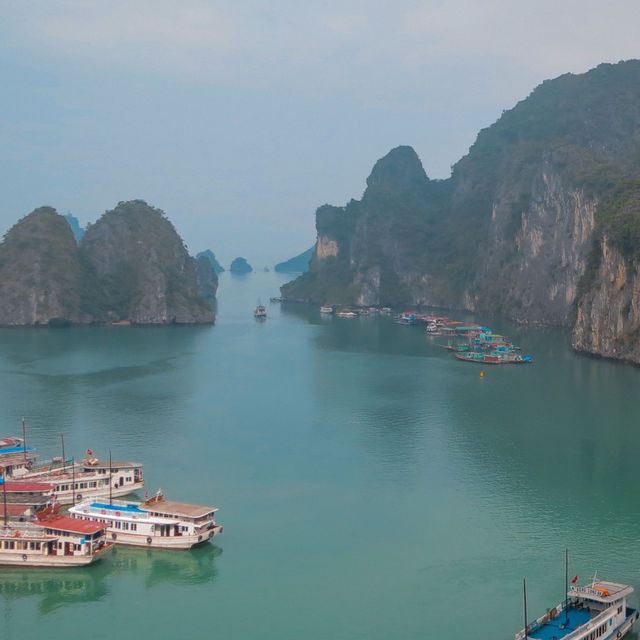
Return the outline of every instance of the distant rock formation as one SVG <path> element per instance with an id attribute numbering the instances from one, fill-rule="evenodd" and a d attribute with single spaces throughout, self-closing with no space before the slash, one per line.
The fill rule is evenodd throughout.
<path id="1" fill-rule="evenodd" d="M 216 296 L 218 285 L 218 276 L 212 263 L 209 257 L 201 254 L 196 257 L 196 274 L 198 294 L 207 300 L 210 300 Z"/>
<path id="2" fill-rule="evenodd" d="M 78 219 L 70 213 L 63 216 L 67 221 L 71 227 L 75 237 L 78 244 L 80 243 L 84 234 L 84 229 L 80 225 Z"/>
<path id="3" fill-rule="evenodd" d="M 196 254 L 196 259 L 203 257 L 207 258 L 210 262 L 214 269 L 217 275 L 225 271 L 225 270 L 220 264 L 217 260 L 214 253 L 210 250 L 205 250 Z"/>
<path id="4" fill-rule="evenodd" d="M 59 325 L 91 322 L 93 318 L 83 305 L 83 292 L 86 285 L 85 274 L 74 235 L 68 222 L 51 207 L 41 207 L 26 216 L 10 229 L 0 247 L 0 326 L 14 326 Z"/>
<path id="5" fill-rule="evenodd" d="M 215 320 L 211 306 L 198 292 L 195 260 L 189 256 L 180 238 L 162 212 L 138 200 L 121 203 L 88 228 L 79 247 L 67 220 L 50 207 L 39 208 L 18 222 L 7 234 L 0 246 L 0 325 L 17 326 L 85 324 L 126 320 L 135 324 L 210 323 Z"/>
<path id="6" fill-rule="evenodd" d="M 315 246 L 286 261 L 276 264 L 274 268 L 276 272 L 289 273 L 304 273 L 309 270 L 309 264 L 315 250 Z"/>
<path id="7" fill-rule="evenodd" d="M 230 272 L 237 274 L 244 274 L 252 272 L 253 268 L 248 264 L 245 258 L 241 257 L 236 257 L 233 261 L 230 266 Z"/>
<path id="8" fill-rule="evenodd" d="M 163 212 L 150 206 L 141 200 L 118 203 L 115 209 L 107 212 L 94 224 L 88 227 L 81 245 L 82 256 L 99 282 L 98 295 L 94 301 L 106 319 L 128 320 L 136 324 L 185 324 L 214 322 L 213 310 L 198 293 L 195 260 L 189 256 L 181 239 Z"/>

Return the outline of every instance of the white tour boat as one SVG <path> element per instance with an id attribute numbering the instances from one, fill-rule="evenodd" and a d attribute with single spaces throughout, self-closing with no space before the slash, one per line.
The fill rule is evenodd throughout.
<path id="1" fill-rule="evenodd" d="M 53 513 L 31 523 L 6 523 L 0 530 L 0 566 L 41 567 L 70 567 L 90 564 L 100 557 L 102 553 L 113 546 L 106 538 L 104 524 L 89 522 L 81 522 L 72 518 Z"/>
<path id="2" fill-rule="evenodd" d="M 593 581 L 585 586 L 572 585 L 567 592 L 567 599 L 552 609 L 515 635 L 515 640 L 580 640 L 620 640 L 632 627 L 640 615 L 636 610 L 627 606 L 627 598 L 633 591 L 633 587 L 618 583 L 598 580 L 594 577 Z"/>
<path id="3" fill-rule="evenodd" d="M 70 508 L 69 513 L 73 518 L 106 524 L 108 538 L 117 544 L 172 549 L 188 549 L 198 544 L 209 540 L 222 531 L 222 526 L 218 525 L 214 518 L 217 508 L 187 504 L 165 500 L 161 492 L 154 497 L 141 503 L 121 501 L 113 501 L 109 504 L 87 500 Z"/>
<path id="4" fill-rule="evenodd" d="M 22 475 L 20 479 L 27 479 L 56 484 L 54 491 L 57 501 L 61 504 L 73 504 L 86 498 L 113 497 L 123 496 L 141 489 L 144 485 L 142 474 L 142 464 L 137 462 L 121 461 L 102 461 L 95 457 L 83 459 L 80 464 L 66 465 L 65 469 L 58 467 L 54 470 L 47 467 Z"/>

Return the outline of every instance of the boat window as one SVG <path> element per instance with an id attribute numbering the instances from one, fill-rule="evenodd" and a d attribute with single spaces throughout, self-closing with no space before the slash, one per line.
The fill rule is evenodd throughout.
<path id="1" fill-rule="evenodd" d="M 137 524 L 135 523 L 131 523 L 131 529 L 132 531 L 136 531 L 137 529 Z"/>
<path id="2" fill-rule="evenodd" d="M 622 606 L 619 606 L 617 612 L 619 615 L 622 611 Z"/>

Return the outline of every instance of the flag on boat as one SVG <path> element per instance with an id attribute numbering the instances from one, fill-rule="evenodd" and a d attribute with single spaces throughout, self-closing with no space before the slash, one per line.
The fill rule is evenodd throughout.
<path id="1" fill-rule="evenodd" d="M 576 575 L 571 581 L 572 584 L 575 584 L 578 580 L 578 575 Z"/>

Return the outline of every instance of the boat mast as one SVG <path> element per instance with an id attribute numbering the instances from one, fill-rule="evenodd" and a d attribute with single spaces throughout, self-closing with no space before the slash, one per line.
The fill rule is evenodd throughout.
<path id="1" fill-rule="evenodd" d="M 528 640 L 528 636 L 527 621 L 528 618 L 527 613 L 527 607 L 526 584 L 526 579 L 523 579 L 523 583 L 524 605 L 524 640 Z"/>
<path id="2" fill-rule="evenodd" d="M 569 621 L 568 604 L 568 547 L 565 550 L 565 613 L 566 625 Z"/>
<path id="3" fill-rule="evenodd" d="M 27 462 L 26 449 L 26 421 L 24 417 L 22 419 L 23 442 L 23 452 L 24 460 L 25 464 Z"/>
<path id="4" fill-rule="evenodd" d="M 75 505 L 75 459 L 76 458 L 72 457 L 72 504 Z"/>
<path id="5" fill-rule="evenodd" d="M 109 504 L 112 505 L 112 459 L 111 448 L 109 451 Z"/>
<path id="6" fill-rule="evenodd" d="M 61 434 L 61 439 L 62 457 L 63 467 L 63 471 L 66 471 L 65 453 L 64 440 L 64 434 Z"/>

